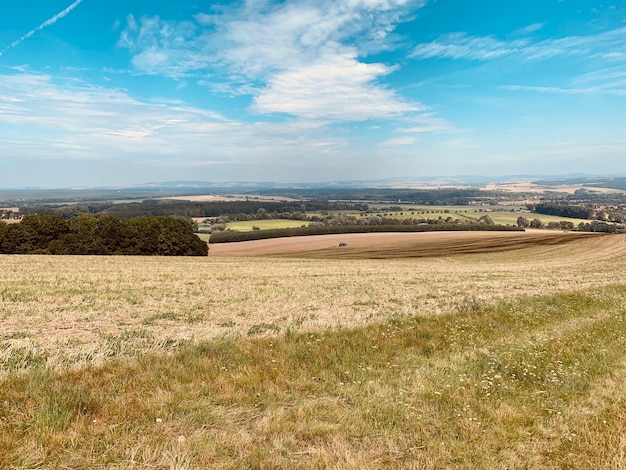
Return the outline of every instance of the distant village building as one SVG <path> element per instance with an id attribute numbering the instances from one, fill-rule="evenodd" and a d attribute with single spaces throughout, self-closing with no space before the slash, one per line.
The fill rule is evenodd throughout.
<path id="1" fill-rule="evenodd" d="M 19 208 L 15 207 L 11 208 L 0 208 L 0 220 L 9 221 L 14 221 L 21 220 L 22 218 L 22 214 L 20 214 Z"/>

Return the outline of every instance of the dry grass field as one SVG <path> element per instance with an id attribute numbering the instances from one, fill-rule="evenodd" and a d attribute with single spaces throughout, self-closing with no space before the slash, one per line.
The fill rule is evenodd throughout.
<path id="1" fill-rule="evenodd" d="M 0 468 L 620 468 L 626 467 L 626 338 L 624 327 L 626 316 L 626 236 L 528 232 L 524 234 L 414 234 L 412 239 L 347 240 L 345 249 L 330 248 L 336 240 L 294 248 L 242 253 L 211 253 L 205 258 L 0 256 Z"/>
<path id="2" fill-rule="evenodd" d="M 256 226 L 261 230 L 288 228 L 295 228 L 303 226 L 308 226 L 308 222 L 292 220 L 278 219 L 272 219 L 268 220 L 243 221 L 237 222 L 229 222 L 226 226 L 229 230 L 244 231 L 253 231 Z"/>

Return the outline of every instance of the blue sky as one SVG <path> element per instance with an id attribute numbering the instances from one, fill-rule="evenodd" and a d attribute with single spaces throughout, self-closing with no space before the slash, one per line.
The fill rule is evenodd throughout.
<path id="1" fill-rule="evenodd" d="M 177 1 L 22 0 L 0 4 L 0 169 L 3 187 L 30 186 L 49 187 L 119 185 L 176 180 L 301 182 L 457 175 L 557 174 L 580 172 L 595 174 L 626 173 L 626 3 L 618 0 L 317 0 Z"/>

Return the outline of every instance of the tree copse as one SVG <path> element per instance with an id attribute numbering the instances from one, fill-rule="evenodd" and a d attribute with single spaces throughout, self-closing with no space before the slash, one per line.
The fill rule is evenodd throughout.
<path id="1" fill-rule="evenodd" d="M 34 215 L 27 216 L 20 223 L 0 226 L 0 253 L 11 254 L 36 254 L 113 255 L 205 256 L 209 253 L 206 243 L 194 234 L 192 224 L 179 218 L 167 217 L 140 217 L 123 220 L 113 216 L 102 214 L 82 214 L 66 221 L 61 216 L 53 215 L 38 216 Z"/>

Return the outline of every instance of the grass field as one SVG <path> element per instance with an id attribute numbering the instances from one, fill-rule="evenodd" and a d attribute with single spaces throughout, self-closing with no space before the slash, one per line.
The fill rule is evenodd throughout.
<path id="1" fill-rule="evenodd" d="M 478 206 L 474 205 L 460 206 L 430 206 L 408 205 L 391 205 L 403 207 L 401 211 L 388 211 L 389 205 L 371 204 L 370 208 L 374 210 L 370 215 L 356 211 L 345 210 L 318 212 L 307 212 L 308 217 L 331 215 L 339 216 L 344 215 L 359 218 L 376 215 L 403 220 L 408 218 L 423 219 L 445 219 L 449 218 L 469 221 L 477 221 L 481 216 L 489 215 L 496 224 L 509 225 L 516 225 L 518 217 L 523 216 L 530 220 L 537 218 L 546 225 L 551 222 L 569 221 L 577 225 L 582 222 L 590 222 L 588 220 L 520 212 L 521 206 Z M 241 231 L 252 231 L 254 225 L 262 229 L 276 229 L 301 227 L 309 222 L 284 219 L 269 219 L 263 220 L 232 222 L 226 224 L 227 229 Z"/>
<path id="2" fill-rule="evenodd" d="M 444 219 L 448 217 L 463 219 L 477 220 L 484 215 L 489 215 L 496 224 L 511 225 L 516 225 L 518 217 L 523 216 L 530 220 L 536 218 L 542 221 L 546 225 L 550 222 L 569 221 L 577 225 L 581 222 L 590 222 L 588 220 L 553 216 L 540 214 L 526 213 L 520 213 L 521 206 L 407 206 L 407 209 L 399 212 L 386 212 L 390 217 L 401 218 L 411 217 L 418 218 L 432 218 L 436 219 L 440 217 Z"/>
<path id="3" fill-rule="evenodd" d="M 246 231 L 252 231 L 254 226 L 255 226 L 262 230 L 271 229 L 291 228 L 295 228 L 308 225 L 308 222 L 304 221 L 281 219 L 273 219 L 269 220 L 261 220 L 249 221 L 231 222 L 225 225 L 229 230 Z"/>
<path id="4" fill-rule="evenodd" d="M 455 219 L 475 221 L 488 214 L 496 224 L 511 225 L 516 225 L 518 217 L 523 216 L 530 220 L 537 218 L 547 225 L 550 222 L 569 221 L 577 225 L 581 222 L 589 222 L 589 220 L 519 212 L 525 207 L 519 206 L 481 206 L 471 205 L 461 206 L 407 205 L 393 204 L 389 205 L 377 204 L 371 204 L 369 208 L 375 210 L 371 215 L 378 215 L 397 219 L 414 218 L 434 219 L 451 217 Z M 361 213 L 357 211 L 329 211 L 329 213 L 337 215 L 341 214 L 361 217 Z M 402 207 L 401 211 L 392 211 L 386 210 L 391 206 Z M 308 216 L 321 215 L 321 213 L 309 212 Z"/>
<path id="5" fill-rule="evenodd" d="M 196 233 L 197 236 L 202 240 L 206 242 L 208 242 L 210 238 L 211 233 Z"/>
<path id="6" fill-rule="evenodd" d="M 372 259 L 371 253 L 358 259 L 244 258 L 173 258 L 0 256 L 0 468 L 623 468 L 626 464 L 626 337 L 624 326 L 626 319 L 626 237 L 592 235 L 545 243 L 530 243 L 502 252 L 489 247 L 481 252 L 433 257 Z"/>

